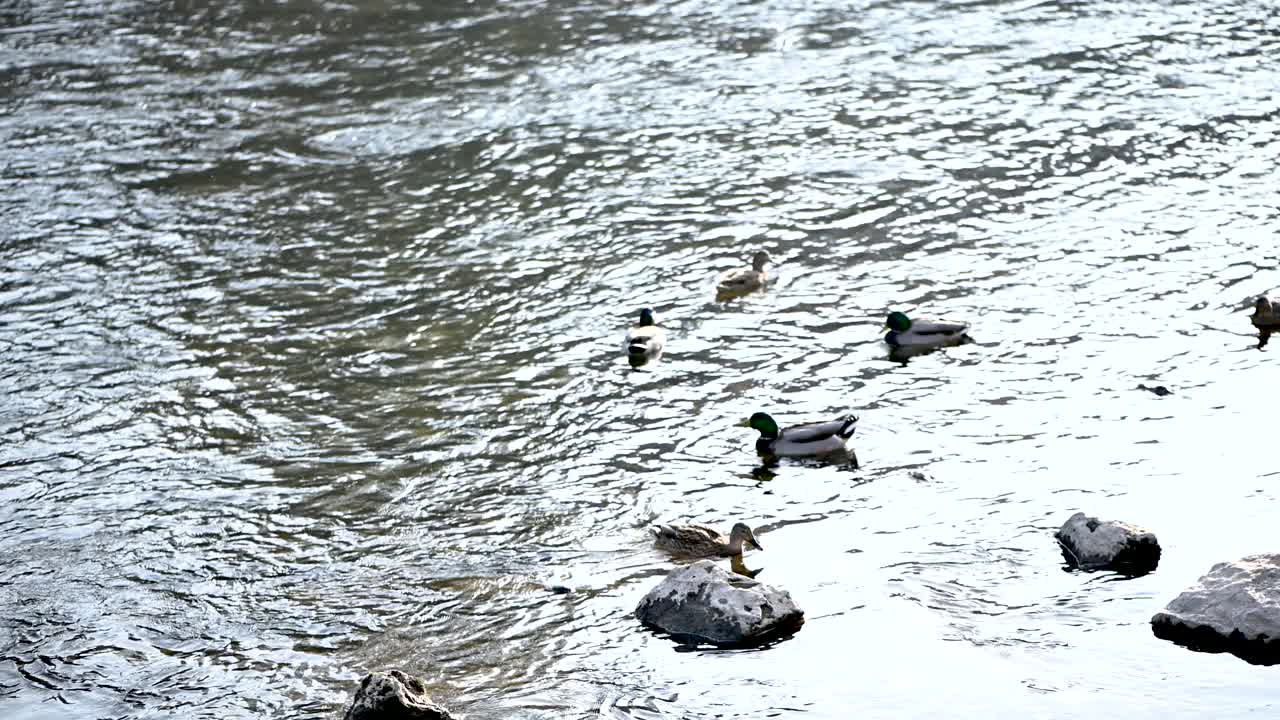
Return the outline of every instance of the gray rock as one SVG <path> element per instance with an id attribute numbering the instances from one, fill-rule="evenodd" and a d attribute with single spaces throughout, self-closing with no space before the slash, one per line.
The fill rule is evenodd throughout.
<path id="1" fill-rule="evenodd" d="M 798 628 L 803 622 L 803 613 L 787 592 L 747 577 L 729 572 L 710 560 L 703 560 L 674 570 L 641 600 L 636 609 L 636 617 L 642 622 L 671 634 L 719 644 L 736 644 L 763 640 Z"/>
<path id="2" fill-rule="evenodd" d="M 1176 642 L 1192 649 L 1210 652 L 1230 652 L 1252 663 L 1269 665 L 1280 663 L 1280 554 L 1258 554 L 1236 561 L 1216 564 L 1192 586 L 1182 593 L 1151 619 L 1153 633 L 1158 637 Z"/>
<path id="3" fill-rule="evenodd" d="M 420 679 L 394 669 L 389 671 L 371 673 L 363 679 L 354 699 L 344 715 L 344 720 L 453 720 L 453 716 L 445 709 L 434 703 L 427 694 L 425 686 Z"/>
<path id="4" fill-rule="evenodd" d="M 1158 564 L 1161 552 L 1156 536 L 1150 531 L 1140 527 L 1117 521 L 1101 521 L 1082 512 L 1076 512 L 1055 535 L 1063 550 L 1063 554 L 1069 563 L 1083 570 L 1109 569 L 1137 574 L 1149 572 L 1155 569 Z"/>

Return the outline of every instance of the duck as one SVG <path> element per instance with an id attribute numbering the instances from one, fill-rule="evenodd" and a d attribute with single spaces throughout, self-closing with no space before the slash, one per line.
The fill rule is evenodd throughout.
<path id="1" fill-rule="evenodd" d="M 889 330 L 884 339 L 886 343 L 893 348 L 938 348 L 961 344 L 968 339 L 966 332 L 969 327 L 968 323 L 935 319 L 918 318 L 913 320 L 904 313 L 895 311 L 888 314 L 884 328 Z"/>
<path id="2" fill-rule="evenodd" d="M 696 524 L 668 524 L 653 526 L 650 530 L 655 540 L 655 548 L 675 554 L 700 557 L 719 556 L 741 556 L 745 546 L 759 550 L 763 549 L 755 537 L 751 528 L 743 522 L 738 522 L 732 527 L 728 538 L 712 527 Z"/>
<path id="3" fill-rule="evenodd" d="M 854 433 L 858 417 L 850 414 L 831 421 L 794 426 L 780 430 L 775 420 L 765 412 L 756 412 L 743 424 L 760 432 L 756 445 L 757 453 L 763 456 L 784 457 L 819 457 L 846 451 L 845 441 Z"/>
<path id="4" fill-rule="evenodd" d="M 1257 298 L 1254 312 L 1250 317 L 1252 323 L 1257 329 L 1271 331 L 1280 330 L 1280 313 L 1276 312 L 1280 309 L 1276 307 L 1268 297 L 1264 295 Z"/>
<path id="5" fill-rule="evenodd" d="M 640 312 L 640 316 L 638 325 L 629 329 L 625 337 L 624 348 L 631 366 L 635 368 L 660 359 L 665 345 L 665 331 L 655 324 L 653 313 L 650 308 L 643 308 Z"/>
<path id="6" fill-rule="evenodd" d="M 718 278 L 717 291 L 721 294 L 735 294 L 752 292 L 764 286 L 768 279 L 768 274 L 765 268 L 772 258 L 766 250 L 759 250 L 753 255 L 751 268 L 736 268 L 725 272 Z"/>

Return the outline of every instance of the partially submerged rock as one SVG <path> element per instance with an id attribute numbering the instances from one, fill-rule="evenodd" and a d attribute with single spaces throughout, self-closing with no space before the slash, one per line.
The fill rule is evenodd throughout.
<path id="1" fill-rule="evenodd" d="M 1078 511 L 1057 531 L 1056 536 L 1069 563 L 1083 570 L 1111 569 L 1136 574 L 1149 572 L 1155 569 L 1159 561 L 1161 550 L 1155 535 L 1144 528 L 1117 521 L 1102 521 Z"/>
<path id="2" fill-rule="evenodd" d="M 1229 652 L 1251 663 L 1268 665 L 1280 663 L 1280 554 L 1260 554 L 1214 565 L 1210 571 L 1151 618 L 1154 635 L 1196 650 L 1210 652 Z"/>
<path id="3" fill-rule="evenodd" d="M 642 622 L 674 635 L 719 644 L 741 644 L 773 637 L 798 628 L 803 622 L 803 612 L 792 599 L 788 592 L 753 579 L 729 572 L 710 560 L 703 560 L 674 570 L 641 600 L 636 609 L 636 617 Z"/>
<path id="4" fill-rule="evenodd" d="M 424 683 L 417 678 L 395 669 L 385 672 L 373 672 L 363 679 L 354 699 L 344 715 L 344 720 L 454 720 L 447 710 L 433 702 L 427 694 Z"/>

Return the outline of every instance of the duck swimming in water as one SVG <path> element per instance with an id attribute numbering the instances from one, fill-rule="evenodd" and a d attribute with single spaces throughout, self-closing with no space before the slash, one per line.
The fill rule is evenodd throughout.
<path id="1" fill-rule="evenodd" d="M 738 268 L 727 271 L 719 277 L 717 287 L 718 295 L 729 295 L 744 294 L 761 288 L 768 281 L 768 274 L 765 268 L 771 258 L 768 252 L 761 249 L 754 254 L 751 268 Z"/>
<path id="2" fill-rule="evenodd" d="M 756 443 L 757 453 L 764 456 L 785 457 L 820 457 L 847 450 L 845 442 L 854 432 L 858 418 L 850 414 L 831 421 L 800 425 L 780 429 L 774 419 L 766 413 L 756 411 L 745 424 L 761 433 Z"/>
<path id="3" fill-rule="evenodd" d="M 660 525 L 650 528 L 655 538 L 655 546 L 662 550 L 679 555 L 699 557 L 716 556 L 741 556 L 745 545 L 758 550 L 763 550 L 750 527 L 741 521 L 732 527 L 728 538 L 712 527 L 696 524 L 674 525 Z"/>
<path id="4" fill-rule="evenodd" d="M 639 325 L 629 329 L 625 337 L 624 346 L 629 362 L 634 369 L 650 362 L 655 362 L 661 357 L 665 343 L 665 331 L 655 324 L 652 309 L 645 308 L 640 311 Z"/>
<path id="5" fill-rule="evenodd" d="M 884 339 L 887 344 L 894 348 L 938 348 L 961 344 L 969 338 L 966 334 L 968 323 L 935 319 L 917 318 L 913 320 L 904 313 L 895 311 L 888 315 L 885 326 L 889 330 Z"/>
<path id="6" fill-rule="evenodd" d="M 1256 300 L 1254 313 L 1250 317 L 1251 321 L 1255 328 L 1262 330 L 1275 331 L 1280 330 L 1280 309 L 1266 296 L 1261 296 Z"/>

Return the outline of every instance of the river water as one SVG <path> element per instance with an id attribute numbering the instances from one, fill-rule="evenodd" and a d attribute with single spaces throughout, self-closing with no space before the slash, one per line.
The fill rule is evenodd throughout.
<path id="1" fill-rule="evenodd" d="M 1271 2 L 837 1 L 832 0 L 95 2 L 24 0 L 0 8 L 0 708 L 4 718 L 335 718 L 363 672 L 395 665 L 426 678 L 434 697 L 470 718 L 1263 717 L 1280 707 L 1275 671 L 1154 639 L 1147 620 L 1215 562 L 1273 550 L 1280 509 L 1272 416 L 1279 347 L 1258 348 L 1247 318 L 1254 295 L 1279 288 L 1280 14 Z M 671 563 L 648 546 L 646 525 L 679 520 L 753 524 L 765 549 L 746 558 L 761 580 L 787 588 L 808 614 L 800 632 L 767 648 L 727 651 L 682 647 L 637 625 L 631 610 Z M 1158 571 L 1134 580 L 1066 572 L 1051 533 L 1076 509 L 1152 527 L 1166 550 Z M 788 462 L 763 474 L 741 419 L 761 409 L 785 424 L 853 411 L 863 418 L 853 443 L 862 466 Z M 970 320 L 976 343 L 899 363 L 889 361 L 876 331 L 893 307 Z M 763 293 L 719 303 L 713 278 L 760 247 L 774 254 L 777 280 Z M 644 305 L 669 332 L 667 358 L 642 373 L 628 370 L 620 338 Z M 1166 398 L 1136 387 L 1166 384 Z"/>

